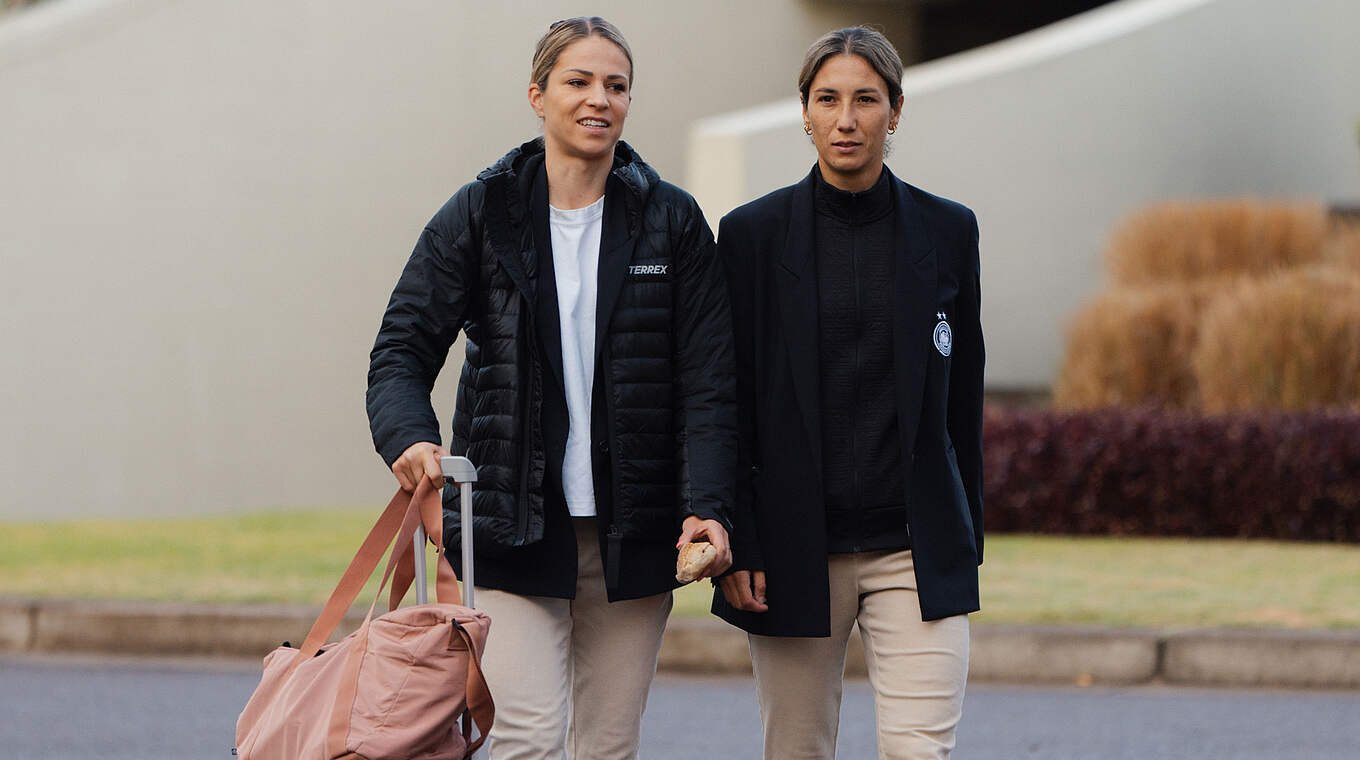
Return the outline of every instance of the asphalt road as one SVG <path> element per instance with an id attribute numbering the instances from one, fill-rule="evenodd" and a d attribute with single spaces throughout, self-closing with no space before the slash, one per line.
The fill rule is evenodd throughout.
<path id="1" fill-rule="evenodd" d="M 1037 688 L 972 684 L 969 690 L 955 758 L 1093 760 L 1324 758 L 1360 757 L 1360 692 L 1219 691 L 1161 688 Z M 37 658 L 0 658 L 0 756 L 17 760 L 184 760 L 188 758 L 230 758 L 234 720 L 258 679 L 255 665 L 237 663 Z M 759 758 L 758 714 L 750 681 L 742 679 L 661 676 L 653 688 L 644 728 L 643 758 Z M 865 682 L 850 682 L 845 692 L 838 756 L 844 760 L 875 757 L 872 696 Z"/>

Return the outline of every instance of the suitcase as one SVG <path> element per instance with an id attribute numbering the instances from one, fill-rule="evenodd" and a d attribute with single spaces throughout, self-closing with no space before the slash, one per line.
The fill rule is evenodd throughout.
<path id="1" fill-rule="evenodd" d="M 491 620 L 471 606 L 473 601 L 471 508 L 463 508 L 462 553 L 465 589 L 461 594 L 448 557 L 436 558 L 439 602 L 427 603 L 425 574 L 426 529 L 442 550 L 442 511 L 438 492 L 423 479 L 412 495 L 399 491 L 391 500 L 351 562 L 301 647 L 282 646 L 265 658 L 263 678 L 238 721 L 236 741 L 240 756 L 249 760 L 296 760 L 300 757 L 406 760 L 411 757 L 470 758 L 486 738 L 494 718 L 494 706 L 479 665 Z M 388 613 L 374 619 L 375 598 L 360 629 L 338 642 L 323 645 L 391 546 L 383 582 L 393 581 Z M 464 505 L 470 505 L 477 470 L 465 457 L 444 457 L 440 464 L 446 480 L 459 486 Z M 397 609 L 414 581 L 419 605 Z"/>

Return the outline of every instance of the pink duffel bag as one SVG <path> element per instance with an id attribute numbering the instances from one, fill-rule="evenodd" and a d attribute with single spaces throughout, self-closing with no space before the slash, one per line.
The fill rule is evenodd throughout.
<path id="1" fill-rule="evenodd" d="M 488 616 L 462 604 L 457 579 L 443 552 L 441 507 L 438 492 L 424 479 L 413 495 L 399 491 L 378 519 L 299 649 L 283 646 L 266 655 L 262 680 L 237 720 L 236 753 L 247 760 L 437 760 L 468 758 L 482 745 L 494 719 L 494 706 L 479 664 L 490 625 Z M 436 603 L 397 608 L 416 572 L 412 567 L 398 570 L 415 557 L 410 540 L 400 541 L 392 551 L 377 596 L 397 571 L 387 614 L 374 619 L 375 599 L 359 629 L 337 642 L 324 645 L 396 536 L 409 538 L 421 524 L 437 548 Z"/>

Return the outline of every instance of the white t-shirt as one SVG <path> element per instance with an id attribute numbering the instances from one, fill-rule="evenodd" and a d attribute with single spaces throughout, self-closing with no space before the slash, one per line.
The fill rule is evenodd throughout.
<path id="1" fill-rule="evenodd" d="M 569 430 L 562 468 L 562 484 L 569 513 L 575 517 L 596 516 L 592 469 L 591 424 L 591 397 L 593 386 L 598 269 L 604 201 L 603 197 L 583 209 L 563 210 L 549 206 L 549 223 L 558 300 L 564 384 L 569 420 Z"/>

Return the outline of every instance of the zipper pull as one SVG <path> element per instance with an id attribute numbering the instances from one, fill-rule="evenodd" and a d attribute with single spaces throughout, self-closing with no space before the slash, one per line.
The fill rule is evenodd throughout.
<path id="1" fill-rule="evenodd" d="M 605 576 L 607 589 L 617 589 L 619 580 L 621 549 L 621 534 L 614 523 L 610 523 L 606 537 Z"/>

